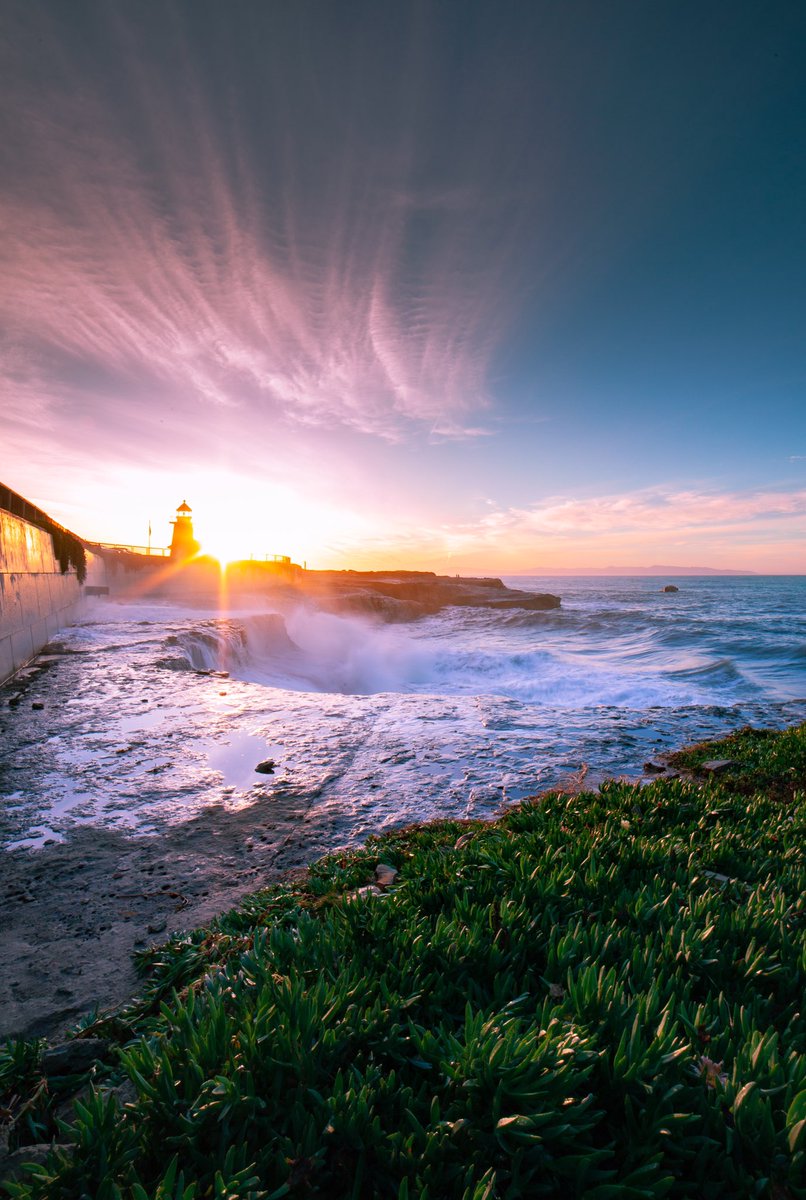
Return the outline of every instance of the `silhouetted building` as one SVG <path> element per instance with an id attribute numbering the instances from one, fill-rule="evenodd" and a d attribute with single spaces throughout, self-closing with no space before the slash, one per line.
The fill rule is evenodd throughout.
<path id="1" fill-rule="evenodd" d="M 177 510 L 175 519 L 170 523 L 174 526 L 169 556 L 173 559 L 183 559 L 192 557 L 198 553 L 200 546 L 194 537 L 193 526 L 191 516 L 192 510 L 184 500 Z"/>

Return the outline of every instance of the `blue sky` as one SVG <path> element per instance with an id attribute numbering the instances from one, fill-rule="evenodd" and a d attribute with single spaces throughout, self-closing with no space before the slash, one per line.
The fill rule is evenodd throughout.
<path id="1" fill-rule="evenodd" d="M 806 10 L 802 4 L 457 2 L 190 2 L 157 4 L 8 2 L 0 31 L 0 87 L 9 121 L 0 163 L 3 238 L 0 301 L 0 426 L 5 480 L 86 536 L 141 543 L 150 517 L 158 540 L 167 539 L 170 511 L 187 495 L 202 537 L 241 552 L 286 552 L 317 565 L 399 565 L 461 570 L 680 563 L 784 571 L 805 571 L 806 468 L 806 133 Z"/>

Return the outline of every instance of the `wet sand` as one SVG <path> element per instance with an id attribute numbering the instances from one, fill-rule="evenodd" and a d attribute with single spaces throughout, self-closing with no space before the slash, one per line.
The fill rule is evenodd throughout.
<path id="1" fill-rule="evenodd" d="M 117 1007 L 137 993 L 139 981 L 131 959 L 136 950 L 165 941 L 172 933 L 193 928 L 236 905 L 241 897 L 281 878 L 286 871 L 306 865 L 318 852 L 307 845 L 304 818 L 301 822 L 297 797 L 285 815 L 275 803 L 264 827 L 254 806 L 235 812 L 213 807 L 157 838 L 134 838 L 95 827 L 79 827 L 65 841 L 36 850 L 19 850 L 3 855 L 0 891 L 0 1037 L 57 1037 L 87 1012 Z"/>

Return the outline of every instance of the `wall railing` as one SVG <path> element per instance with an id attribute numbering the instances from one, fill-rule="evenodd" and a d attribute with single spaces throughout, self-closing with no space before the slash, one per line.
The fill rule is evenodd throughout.
<path id="1" fill-rule="evenodd" d="M 49 532 L 55 528 L 66 534 L 73 533 L 55 521 L 46 513 L 15 492 L 6 485 L 0 483 L 0 508 L 32 524 Z"/>
<path id="2" fill-rule="evenodd" d="M 123 551 L 140 554 L 148 556 L 165 557 L 169 555 L 170 552 L 168 547 L 143 546 L 124 544 L 100 543 L 92 543 L 91 548 L 96 546 L 101 550 Z"/>

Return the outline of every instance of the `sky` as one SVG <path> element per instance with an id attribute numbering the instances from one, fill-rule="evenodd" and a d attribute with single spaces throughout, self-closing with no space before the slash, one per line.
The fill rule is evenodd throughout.
<path id="1" fill-rule="evenodd" d="M 806 573 L 806 11 L 801 0 L 748 3 L 624 0 L 193 0 L 138 5 L 127 0 L 5 0 L 0 19 L 0 479 L 86 538 L 124 544 L 167 545 L 174 508 L 187 499 L 203 546 L 225 557 L 281 552 L 315 567 L 400 567 L 494 573 L 672 564 L 786 573 Z"/>

